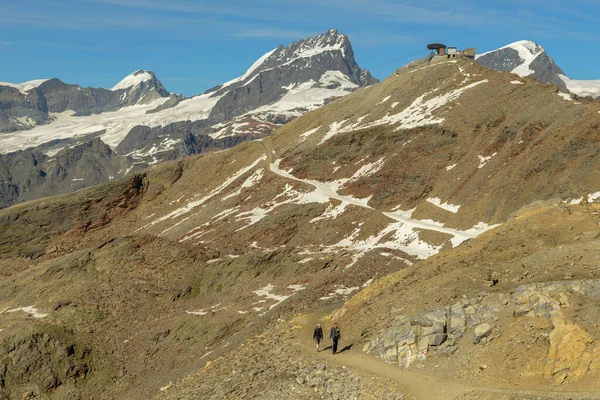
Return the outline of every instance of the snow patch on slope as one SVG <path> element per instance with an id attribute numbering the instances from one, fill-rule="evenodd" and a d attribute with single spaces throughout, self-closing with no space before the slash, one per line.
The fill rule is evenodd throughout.
<path id="1" fill-rule="evenodd" d="M 355 181 L 360 178 L 369 176 L 375 174 L 383 168 L 385 161 L 385 157 L 382 158 L 372 163 L 368 163 L 362 166 L 353 174 L 349 180 L 349 182 Z"/>
<path id="2" fill-rule="evenodd" d="M 177 209 L 168 214 L 153 221 L 148 224 L 138 228 L 135 232 L 155 225 L 164 221 L 182 216 L 188 213 L 194 209 L 220 193 L 227 187 L 246 173 L 254 168 L 259 162 L 266 160 L 266 156 L 264 155 L 260 157 L 250 165 L 241 169 L 234 175 L 223 182 L 222 184 L 207 195 L 199 199 L 190 202 L 184 206 Z"/>
<path id="3" fill-rule="evenodd" d="M 284 191 L 278 195 L 272 200 L 262 207 L 257 207 L 249 211 L 238 214 L 236 221 L 248 221 L 246 225 L 236 230 L 236 231 L 240 231 L 259 222 L 278 207 L 288 204 L 329 203 L 329 198 L 316 191 L 312 192 L 300 192 L 294 189 L 293 185 L 286 184 Z"/>
<path id="4" fill-rule="evenodd" d="M 330 129 L 329 130 L 318 144 L 319 145 L 323 144 L 337 134 L 340 130 L 343 124 L 344 125 L 348 120 L 346 119 L 340 122 L 334 122 L 330 125 Z"/>
<path id="5" fill-rule="evenodd" d="M 27 307 L 23 307 L 12 309 L 5 311 L 8 313 L 12 313 L 20 311 L 22 311 L 28 314 L 32 317 L 38 319 L 45 318 L 49 314 L 43 314 L 38 312 L 38 309 L 33 306 L 29 306 Z"/>
<path id="6" fill-rule="evenodd" d="M 290 285 L 285 289 L 292 290 L 292 293 L 285 295 L 277 295 L 273 293 L 275 286 L 269 283 L 268 285 L 260 289 L 253 291 L 254 294 L 258 296 L 266 299 L 275 301 L 275 303 L 269 306 L 269 308 L 265 312 L 259 315 L 263 315 L 277 306 L 298 292 L 305 289 L 305 287 L 301 285 Z M 263 308 L 254 308 L 255 311 L 259 312 Z"/>
<path id="7" fill-rule="evenodd" d="M 486 78 L 485 80 L 475 82 L 442 95 L 436 96 L 428 100 L 424 100 L 434 92 L 428 92 L 414 100 L 412 104 L 402 111 L 393 115 L 387 115 L 373 122 L 357 127 L 359 129 L 367 128 L 385 124 L 392 125 L 397 124 L 396 130 L 405 129 L 409 129 L 428 125 L 441 124 L 445 119 L 433 116 L 433 112 L 452 101 L 456 100 L 464 92 L 481 84 L 489 82 Z"/>
<path id="8" fill-rule="evenodd" d="M 304 142 L 308 137 L 309 136 L 317 132 L 320 128 L 320 125 L 319 127 L 312 129 L 301 134 L 298 143 Z"/>
<path id="9" fill-rule="evenodd" d="M 440 208 L 455 214 L 457 213 L 461 206 L 459 205 L 454 205 L 446 202 L 442 202 L 439 198 L 427 198 L 426 201 Z"/>

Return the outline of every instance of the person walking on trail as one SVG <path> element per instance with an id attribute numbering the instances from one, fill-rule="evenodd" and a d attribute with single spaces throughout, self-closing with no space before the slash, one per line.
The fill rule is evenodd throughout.
<path id="1" fill-rule="evenodd" d="M 317 324 L 317 325 L 314 331 L 313 338 L 316 342 L 316 347 L 317 351 L 320 351 L 320 348 L 319 348 L 321 340 L 323 339 L 323 331 L 320 324 Z"/>
<path id="2" fill-rule="evenodd" d="M 338 345 L 338 343 L 341 338 L 341 334 L 340 329 L 337 323 L 334 323 L 331 329 L 330 328 L 330 333 L 329 337 L 332 341 L 332 353 L 335 355 L 337 351 Z"/>

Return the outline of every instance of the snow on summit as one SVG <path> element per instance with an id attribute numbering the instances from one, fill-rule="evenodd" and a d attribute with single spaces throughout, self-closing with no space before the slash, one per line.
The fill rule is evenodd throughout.
<path id="1" fill-rule="evenodd" d="M 114 91 L 117 90 L 127 89 L 131 87 L 136 86 L 143 82 L 149 81 L 154 77 L 152 72 L 143 70 L 139 70 L 127 76 L 114 86 L 110 89 Z"/>
<path id="2" fill-rule="evenodd" d="M 22 94 L 26 94 L 26 92 L 39 86 L 43 83 L 47 81 L 49 79 L 36 79 L 38 80 L 33 80 L 17 84 L 5 82 L 0 82 L 0 86 L 7 86 L 15 88 L 19 90 Z"/>
<path id="3" fill-rule="evenodd" d="M 331 29 L 326 33 L 297 43 L 296 46 L 292 45 L 285 51 L 277 54 L 279 61 L 285 60 L 286 61 L 283 65 L 291 63 L 299 59 L 312 57 L 325 52 L 336 51 L 341 51 L 343 56 L 346 57 L 346 48 L 348 45 L 348 39 L 346 35 L 338 33 L 337 29 Z"/>
<path id="4" fill-rule="evenodd" d="M 500 51 L 506 49 L 511 49 L 516 50 L 522 63 L 510 72 L 517 74 L 522 77 L 526 77 L 536 72 L 530 68 L 531 63 L 541 54 L 545 51 L 543 47 L 530 40 L 522 40 L 507 45 L 496 50 L 479 54 L 475 57 L 478 59 L 490 53 Z"/>
<path id="5" fill-rule="evenodd" d="M 224 88 L 236 83 L 245 81 L 249 78 L 258 73 L 272 69 L 276 67 L 280 68 L 293 63 L 298 60 L 303 59 L 307 59 L 326 52 L 335 51 L 340 51 L 345 58 L 346 54 L 346 48 L 349 42 L 348 38 L 343 34 L 338 33 L 337 29 L 331 29 L 326 33 L 317 36 L 296 42 L 287 47 L 280 47 L 272 50 L 266 53 L 255 62 L 250 67 L 244 74 L 239 77 L 225 83 L 221 86 Z"/>
<path id="6" fill-rule="evenodd" d="M 522 77 L 532 76 L 537 79 L 547 83 L 552 83 L 558 85 L 561 90 L 570 92 L 580 96 L 585 96 L 600 97 L 600 80 L 578 80 L 567 77 L 563 72 L 546 53 L 544 48 L 538 44 L 530 40 L 522 40 L 507 45 L 494 50 L 479 54 L 475 57 L 481 64 L 500 71 L 505 71 L 514 73 Z M 520 84 L 523 82 L 513 81 L 512 84 Z"/>

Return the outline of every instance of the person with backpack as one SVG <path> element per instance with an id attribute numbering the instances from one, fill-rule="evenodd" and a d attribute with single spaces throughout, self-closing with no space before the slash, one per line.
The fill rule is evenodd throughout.
<path id="1" fill-rule="evenodd" d="M 323 337 L 323 331 L 320 324 L 318 323 L 314 331 L 313 338 L 316 342 L 316 347 L 317 351 L 320 351 L 320 343 Z"/>
<path id="2" fill-rule="evenodd" d="M 330 330 L 330 334 L 329 337 L 332 341 L 332 353 L 335 355 L 337 351 L 338 345 L 338 343 L 341 338 L 341 332 L 337 322 L 336 323 L 335 322 Z"/>

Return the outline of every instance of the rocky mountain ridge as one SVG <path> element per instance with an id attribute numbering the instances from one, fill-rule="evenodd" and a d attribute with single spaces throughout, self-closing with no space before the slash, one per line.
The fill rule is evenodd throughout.
<path id="1" fill-rule="evenodd" d="M 12 84 L 0 82 L 0 101 L 3 105 L 0 117 L 0 132 L 11 132 L 30 129 L 40 124 L 51 124 L 53 120 L 51 114 L 72 111 L 74 116 L 83 116 L 118 110 L 123 107 L 149 103 L 160 98 L 170 97 L 170 93 L 165 90 L 162 84 L 152 72 L 139 70 L 133 73 L 124 79 L 112 89 L 82 87 L 78 85 L 67 84 L 56 78 L 26 82 L 22 84 Z M 143 75 L 146 79 L 135 81 L 135 77 Z M 133 82 L 129 86 L 126 82 Z"/>

